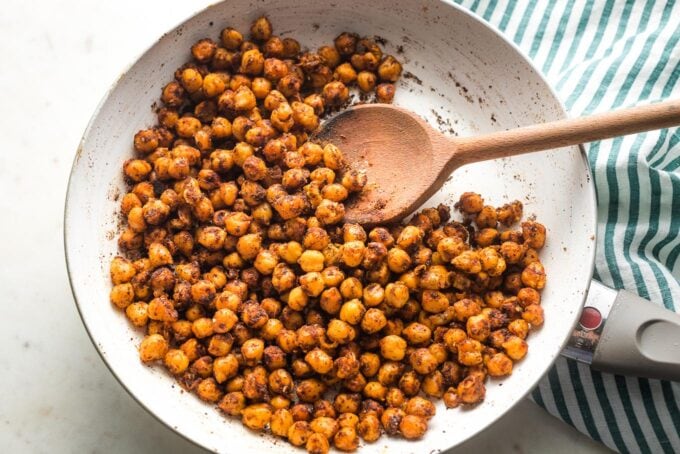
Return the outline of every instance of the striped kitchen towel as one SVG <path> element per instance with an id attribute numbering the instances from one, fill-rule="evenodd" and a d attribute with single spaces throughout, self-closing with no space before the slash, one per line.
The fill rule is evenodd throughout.
<path id="1" fill-rule="evenodd" d="M 680 96 L 680 5 L 672 0 L 455 0 L 460 4 L 482 17 L 513 41 L 529 56 L 556 90 L 573 117 Z M 680 310 L 680 130 L 674 128 L 585 145 L 598 194 L 598 236 L 595 278 L 614 288 L 625 288 L 672 310 Z M 664 453 L 680 452 L 680 383 L 616 376 L 593 371 L 584 365 L 561 357 L 533 393 L 533 399 L 552 414 L 570 424 L 583 433 L 619 452 Z"/>

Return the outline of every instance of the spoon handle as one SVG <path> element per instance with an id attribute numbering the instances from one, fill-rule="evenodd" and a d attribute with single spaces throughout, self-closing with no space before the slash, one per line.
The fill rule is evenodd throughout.
<path id="1" fill-rule="evenodd" d="M 667 101 L 588 116 L 545 123 L 473 137 L 455 139 L 455 154 L 450 160 L 463 164 L 574 145 L 657 129 L 680 125 L 680 100 Z"/>

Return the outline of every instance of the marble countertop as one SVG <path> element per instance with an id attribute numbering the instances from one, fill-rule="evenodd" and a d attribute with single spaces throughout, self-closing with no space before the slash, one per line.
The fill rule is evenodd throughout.
<path id="1" fill-rule="evenodd" d="M 2 150 L 0 156 L 0 279 L 3 326 L 0 335 L 3 392 L 0 401 L 0 442 L 3 452 L 28 453 L 156 453 L 197 453 L 204 452 L 157 422 L 128 395 L 108 371 L 91 344 L 78 316 L 67 281 L 62 238 L 62 213 L 69 170 L 80 137 L 95 106 L 121 71 L 163 32 L 210 1 L 146 1 L 86 2 L 71 0 L 40 1 L 4 0 L 0 24 L 0 53 L 3 57 L 0 73 Z M 542 411 L 533 403 L 525 400 L 499 422 L 455 452 L 480 451 L 530 453 L 599 453 L 607 450 Z"/>

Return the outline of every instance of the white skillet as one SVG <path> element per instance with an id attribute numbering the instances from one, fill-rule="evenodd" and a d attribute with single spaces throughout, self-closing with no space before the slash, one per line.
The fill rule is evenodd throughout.
<path id="1" fill-rule="evenodd" d="M 142 336 L 109 301 L 109 261 L 117 252 L 116 239 L 119 226 L 119 197 L 126 191 L 121 170 L 122 162 L 133 155 L 132 138 L 135 132 L 156 122 L 152 107 L 157 102 L 163 85 L 172 79 L 173 70 L 189 59 L 188 48 L 202 37 L 217 38 L 221 28 L 229 25 L 245 31 L 253 18 L 266 13 L 274 25 L 276 34 L 294 37 L 311 48 L 330 43 L 342 30 L 384 37 L 387 53 L 398 54 L 407 75 L 400 83 L 394 103 L 416 112 L 441 129 L 458 135 L 470 135 L 565 118 L 564 109 L 544 79 L 515 46 L 471 14 L 448 2 L 345 1 L 323 0 L 313 2 L 286 0 L 267 5 L 243 0 L 233 0 L 210 6 L 163 36 L 120 77 L 97 109 L 83 137 L 73 165 L 65 208 L 65 246 L 72 289 L 86 328 L 108 367 L 135 399 L 162 422 L 195 443 L 215 452 L 291 452 L 287 442 L 248 431 L 236 420 L 229 419 L 195 397 L 186 393 L 160 368 L 141 365 L 136 348 Z M 543 296 L 546 324 L 529 338 L 529 354 L 506 380 L 490 380 L 485 402 L 471 410 L 446 410 L 441 403 L 425 437 L 416 443 L 385 436 L 375 443 L 361 446 L 362 453 L 406 452 L 420 453 L 450 448 L 477 434 L 498 419 L 531 390 L 561 352 L 578 318 L 591 280 L 594 260 L 596 215 L 595 193 L 585 156 L 577 146 L 550 152 L 481 163 L 460 168 L 426 206 L 441 202 L 451 205 L 462 192 L 475 189 L 493 205 L 520 198 L 528 215 L 533 214 L 548 227 L 548 242 L 541 256 L 549 277 Z M 419 175 L 404 175 L 405 186 Z"/>

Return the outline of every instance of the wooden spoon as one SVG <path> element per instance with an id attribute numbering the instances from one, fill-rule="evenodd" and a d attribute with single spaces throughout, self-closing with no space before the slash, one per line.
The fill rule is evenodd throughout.
<path id="1" fill-rule="evenodd" d="M 408 110 L 390 104 L 367 104 L 355 106 L 328 120 L 315 138 L 323 142 L 332 142 L 344 152 L 350 168 L 367 172 L 368 183 L 364 190 L 347 201 L 345 218 L 346 222 L 372 225 L 397 221 L 414 211 L 436 192 L 455 169 L 466 164 L 573 145 L 666 127 L 680 125 L 680 99 L 584 117 L 557 121 L 472 137 L 448 137 L 433 128 L 424 120 Z"/>

